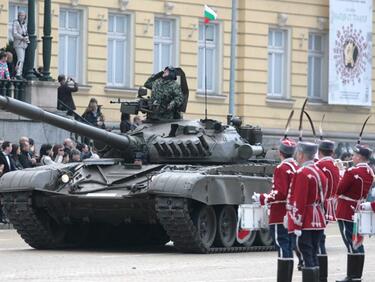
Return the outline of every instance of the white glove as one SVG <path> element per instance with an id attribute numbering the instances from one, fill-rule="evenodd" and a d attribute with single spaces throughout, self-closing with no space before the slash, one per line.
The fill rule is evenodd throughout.
<path id="1" fill-rule="evenodd" d="M 255 192 L 254 193 L 252 197 L 253 201 L 257 203 L 260 203 L 260 194 Z"/>
<path id="2" fill-rule="evenodd" d="M 298 237 L 300 237 L 302 235 L 302 231 L 300 230 L 294 230 L 294 234 Z"/>
<path id="3" fill-rule="evenodd" d="M 360 205 L 360 209 L 363 210 L 367 211 L 372 210 L 371 205 L 371 203 L 369 202 L 364 202 L 366 203 L 363 203 Z"/>

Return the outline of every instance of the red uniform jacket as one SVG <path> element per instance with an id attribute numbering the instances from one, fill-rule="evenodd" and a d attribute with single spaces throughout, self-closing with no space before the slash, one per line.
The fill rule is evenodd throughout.
<path id="1" fill-rule="evenodd" d="M 375 202 L 372 202 L 371 205 L 373 211 L 375 212 Z"/>
<path id="2" fill-rule="evenodd" d="M 336 220 L 335 212 L 336 208 L 336 200 L 335 196 L 337 192 L 337 188 L 340 180 L 340 176 L 339 169 L 334 163 L 333 157 L 324 157 L 316 162 L 316 165 L 322 170 L 325 175 L 327 179 L 327 188 L 326 192 L 324 196 L 324 201 L 325 215 L 327 220 L 332 221 Z"/>
<path id="3" fill-rule="evenodd" d="M 293 232 L 296 230 L 321 230 L 325 228 L 326 224 L 323 208 L 323 202 L 327 187 L 327 181 L 323 172 L 315 165 L 313 161 L 309 161 L 304 164 L 296 173 L 293 178 L 291 188 L 291 193 L 289 201 L 290 209 L 288 212 L 288 231 Z"/>
<path id="4" fill-rule="evenodd" d="M 289 158 L 282 161 L 276 168 L 274 172 L 273 181 L 273 186 L 271 192 L 268 194 L 260 194 L 260 201 L 261 205 L 269 204 L 270 206 L 269 224 L 283 224 L 283 219 L 286 213 L 286 206 L 288 193 L 293 176 L 299 167 L 293 158 Z"/>
<path id="5" fill-rule="evenodd" d="M 352 223 L 354 213 L 358 208 L 362 201 L 367 198 L 368 193 L 372 185 L 374 179 L 374 175 L 372 169 L 365 163 L 360 163 L 353 167 L 348 169 L 345 173 L 338 186 L 337 193 L 338 198 L 337 201 L 337 205 L 336 216 L 338 220 L 351 221 Z"/>

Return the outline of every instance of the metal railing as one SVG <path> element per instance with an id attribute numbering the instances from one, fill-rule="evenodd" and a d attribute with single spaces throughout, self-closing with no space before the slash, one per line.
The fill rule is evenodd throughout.
<path id="1" fill-rule="evenodd" d="M 27 81 L 25 80 L 16 80 L 14 79 L 10 80 L 0 79 L 0 95 L 5 96 L 11 97 L 18 100 L 23 101 L 25 101 L 26 97 L 26 89 Z"/>

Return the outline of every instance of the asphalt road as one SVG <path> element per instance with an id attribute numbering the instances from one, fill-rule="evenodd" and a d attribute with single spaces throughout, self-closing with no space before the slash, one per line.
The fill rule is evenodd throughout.
<path id="1" fill-rule="evenodd" d="M 233 282 L 248 281 L 276 281 L 276 252 L 263 252 L 228 254 L 201 255 L 193 254 L 182 254 L 175 251 L 171 245 L 156 249 L 108 250 L 77 250 L 43 251 L 35 250 L 26 245 L 14 230 L 0 230 L 0 281 L 154 281 L 182 281 L 197 282 L 203 281 L 220 282 L 229 281 Z M 327 248 L 329 255 L 329 282 L 344 276 L 346 269 L 346 252 L 336 225 L 331 225 L 327 231 Z M 375 282 L 375 238 L 365 238 L 366 257 L 364 275 L 364 282 Z M 294 270 L 294 281 L 301 281 L 301 272 Z"/>

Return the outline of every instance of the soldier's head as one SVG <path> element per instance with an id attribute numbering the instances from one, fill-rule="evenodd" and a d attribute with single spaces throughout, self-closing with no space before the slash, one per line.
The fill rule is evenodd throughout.
<path id="1" fill-rule="evenodd" d="M 335 142 L 330 140 L 323 140 L 319 143 L 318 152 L 319 159 L 325 157 L 329 156 L 333 156 L 334 152 L 334 150 Z"/>
<path id="2" fill-rule="evenodd" d="M 163 72 L 163 76 L 161 76 L 165 79 L 171 80 L 175 80 L 177 79 L 177 75 L 176 70 L 175 68 L 171 66 L 167 66 L 164 70 Z"/>
<path id="3" fill-rule="evenodd" d="M 357 144 L 353 149 L 354 153 L 352 159 L 352 160 L 355 165 L 359 163 L 367 163 L 372 155 L 372 149 L 371 149 L 366 145 Z"/>
<path id="4" fill-rule="evenodd" d="M 296 161 L 301 165 L 307 161 L 315 160 L 314 159 L 314 158 L 318 148 L 317 144 L 309 142 L 298 142 L 298 144 L 296 150 Z"/>
<path id="5" fill-rule="evenodd" d="M 280 157 L 283 160 L 287 158 L 291 158 L 293 155 L 295 151 L 297 145 L 295 141 L 293 139 L 289 138 L 285 138 L 280 141 L 279 151 Z"/>

